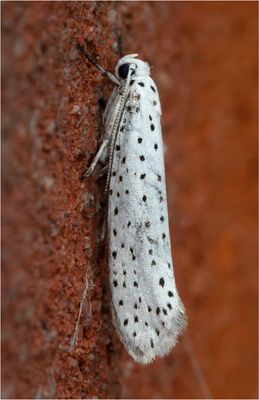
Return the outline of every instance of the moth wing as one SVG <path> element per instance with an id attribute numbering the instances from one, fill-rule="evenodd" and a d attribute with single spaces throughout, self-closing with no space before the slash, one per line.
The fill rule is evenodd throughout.
<path id="1" fill-rule="evenodd" d="M 176 343 L 178 337 L 185 325 L 184 308 L 177 292 L 173 272 L 166 195 L 163 149 L 160 121 L 161 110 L 159 98 L 155 84 L 149 76 L 132 84 L 121 122 L 115 146 L 109 191 L 108 224 L 109 246 L 110 283 L 112 290 L 112 300 L 116 324 L 121 337 L 128 351 L 136 361 L 144 364 L 151 362 L 155 357 L 166 355 Z"/>

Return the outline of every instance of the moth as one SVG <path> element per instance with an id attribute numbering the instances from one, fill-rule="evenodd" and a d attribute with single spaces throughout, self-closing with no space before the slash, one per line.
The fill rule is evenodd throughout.
<path id="1" fill-rule="evenodd" d="M 79 47 L 89 61 L 95 65 L 101 73 L 111 79 L 115 86 L 107 105 L 103 116 L 104 132 L 101 145 L 86 174 L 88 177 L 93 171 L 100 160 L 107 170 L 106 191 L 108 198 L 107 227 L 109 262 L 109 271 L 113 317 L 118 333 L 128 352 L 136 362 L 147 364 L 156 358 L 166 355 L 175 345 L 186 324 L 185 309 L 177 291 L 173 270 L 167 206 L 163 148 L 161 129 L 161 107 L 157 88 L 150 75 L 150 68 L 147 63 L 137 58 L 137 54 L 126 55 L 119 60 L 115 69 L 115 74 L 106 71 L 90 57 L 83 47 Z"/>

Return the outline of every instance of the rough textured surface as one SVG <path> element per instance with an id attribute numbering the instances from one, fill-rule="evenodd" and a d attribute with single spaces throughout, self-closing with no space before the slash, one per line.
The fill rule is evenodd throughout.
<path id="1" fill-rule="evenodd" d="M 256 224 L 257 140 L 256 114 L 257 110 L 257 4 L 247 2 L 117 2 L 11 2 L 2 4 L 3 26 L 3 122 L 2 152 L 3 178 L 3 269 L 2 378 L 3 398 L 81 398 L 85 397 L 166 398 L 195 398 L 208 396 L 208 390 L 216 398 L 256 398 L 257 298 L 256 248 L 257 240 Z M 76 42 L 86 39 L 90 49 L 103 65 L 112 69 L 119 57 L 118 52 L 122 41 L 124 53 L 137 52 L 154 66 L 152 73 L 160 91 L 163 113 L 163 127 L 166 155 L 167 184 L 177 282 L 189 316 L 188 330 L 175 351 L 169 356 L 147 367 L 138 366 L 126 355 L 111 324 L 106 256 L 100 239 L 101 221 L 104 215 L 103 182 L 91 179 L 82 184 L 78 178 L 96 151 L 101 111 L 97 99 L 110 93 L 111 85 L 81 58 L 75 48 Z M 89 286 L 88 297 L 80 325 L 78 345 L 71 351 L 69 347 L 86 278 Z"/>

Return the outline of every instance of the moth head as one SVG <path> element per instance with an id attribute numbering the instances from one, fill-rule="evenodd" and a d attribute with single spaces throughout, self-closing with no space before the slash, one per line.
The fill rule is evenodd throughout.
<path id="1" fill-rule="evenodd" d="M 139 54 L 131 54 L 123 57 L 119 60 L 116 66 L 115 71 L 115 75 L 121 80 L 125 80 L 127 77 L 131 66 L 132 70 L 133 68 L 132 76 L 139 76 L 148 75 L 150 74 L 150 70 L 149 65 L 145 62 L 141 60 L 136 58 Z"/>

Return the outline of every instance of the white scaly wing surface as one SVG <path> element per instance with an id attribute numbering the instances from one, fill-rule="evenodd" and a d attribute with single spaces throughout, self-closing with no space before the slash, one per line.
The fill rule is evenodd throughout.
<path id="1" fill-rule="evenodd" d="M 136 361 L 145 364 L 151 362 L 155 357 L 166 355 L 176 343 L 179 335 L 185 326 L 184 307 L 178 295 L 173 274 L 167 206 L 164 166 L 163 147 L 160 122 L 161 111 L 159 98 L 156 86 L 148 75 L 131 81 L 130 92 L 122 117 L 115 147 L 109 190 L 108 223 L 110 281 L 115 322 L 121 337 L 128 351 Z M 111 111 L 114 99 L 109 106 Z"/>

